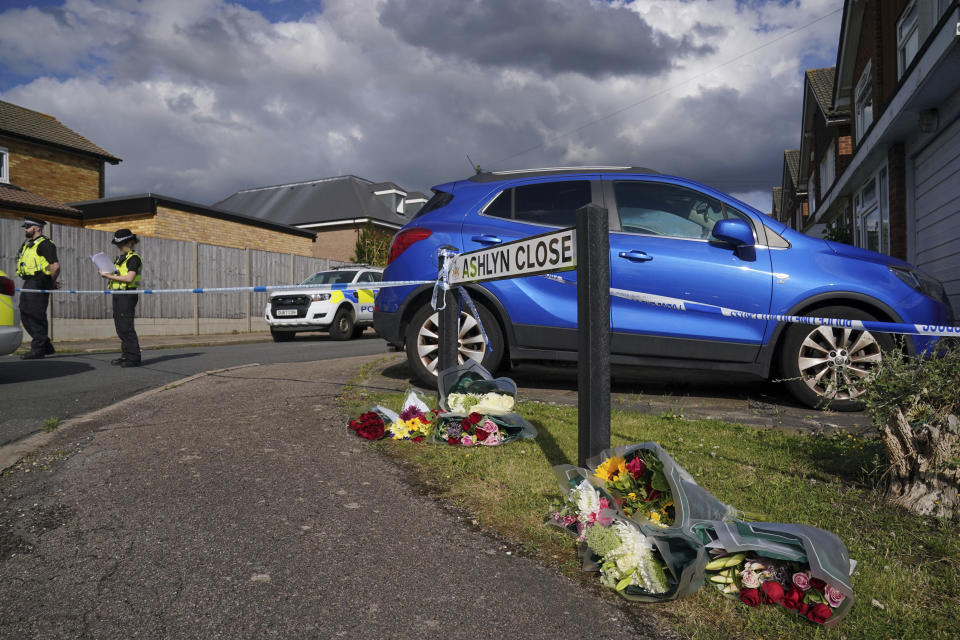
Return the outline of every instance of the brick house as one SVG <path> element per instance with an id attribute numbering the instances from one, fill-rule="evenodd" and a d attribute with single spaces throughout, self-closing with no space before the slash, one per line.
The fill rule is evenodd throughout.
<path id="1" fill-rule="evenodd" d="M 391 235 L 406 224 L 427 199 L 421 192 L 410 192 L 391 182 L 376 183 L 353 175 L 346 175 L 323 179 L 243 190 L 236 193 L 213 205 L 220 209 L 233 211 L 250 217 L 289 225 L 317 233 L 316 254 L 339 260 L 350 260 L 355 251 L 356 241 L 361 230 L 368 224 Z"/>
<path id="2" fill-rule="evenodd" d="M 124 227 L 141 236 L 187 241 L 196 241 L 219 246 L 238 248 L 250 248 L 311 257 L 330 257 L 317 255 L 314 232 L 213 207 L 152 193 L 69 203 L 82 214 L 84 228 L 111 231 Z"/>
<path id="3" fill-rule="evenodd" d="M 848 165 L 852 149 L 849 109 L 833 107 L 833 91 L 835 79 L 835 67 L 805 70 L 801 144 L 798 156 L 798 177 L 806 186 L 807 210 L 801 224 L 797 228 L 811 235 L 821 235 L 827 223 L 835 221 L 845 228 L 849 225 L 845 199 L 834 200 L 831 208 L 823 207 L 824 200 L 833 188 L 837 177 Z"/>
<path id="4" fill-rule="evenodd" d="M 847 211 L 854 244 L 910 261 L 944 282 L 955 312 L 960 312 L 960 34 L 960 4 L 955 0 L 845 0 L 831 102 L 832 111 L 848 113 L 852 148 L 848 161 L 837 165 L 835 184 L 825 189 L 817 183 L 817 202 L 804 229 L 812 229 L 840 211 Z M 819 172 L 809 168 L 816 184 Z"/>
<path id="5" fill-rule="evenodd" d="M 799 177 L 799 149 L 784 150 L 782 173 L 782 182 L 779 188 L 781 201 L 780 208 L 780 220 L 795 229 L 801 229 L 807 214 L 807 200 L 806 183 L 801 184 Z"/>
<path id="6" fill-rule="evenodd" d="M 63 204 L 68 201 L 103 197 L 105 189 L 105 164 L 116 165 L 121 161 L 51 116 L 0 100 L 0 217 L 13 218 L 36 215 L 52 222 L 74 226 L 82 225 L 81 211 Z"/>

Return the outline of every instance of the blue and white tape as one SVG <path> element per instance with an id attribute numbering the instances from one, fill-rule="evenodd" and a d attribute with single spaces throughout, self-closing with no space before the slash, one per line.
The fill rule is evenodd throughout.
<path id="1" fill-rule="evenodd" d="M 612 296 L 676 310 L 718 314 L 728 317 L 858 329 L 890 333 L 945 337 L 960 337 L 960 326 L 897 323 L 849 319 L 813 317 L 758 313 L 750 312 L 670 297 L 616 288 L 610 288 Z M 447 269 L 441 269 L 436 280 L 387 281 L 368 284 L 375 286 L 359 286 L 353 284 L 303 285 L 278 285 L 239 287 L 122 290 L 16 289 L 17 293 L 32 293 L 122 295 L 141 294 L 149 295 L 164 294 L 197 294 L 286 291 L 301 289 L 354 291 L 360 289 L 376 290 L 391 287 L 425 285 L 435 285 L 433 305 L 437 309 L 439 292 L 451 287 L 446 281 Z M 554 274 L 544 274 L 537 276 L 568 284 L 577 284 Z M 479 320 L 472 300 L 465 298 L 474 315 Z"/>
<path id="2" fill-rule="evenodd" d="M 377 290 L 388 287 L 407 286 L 426 284 L 433 284 L 434 280 L 410 280 L 356 284 L 321 284 L 299 285 L 277 285 L 238 287 L 191 288 L 169 289 L 90 290 L 56 289 L 52 290 L 40 289 L 23 289 L 17 288 L 15 292 L 26 293 L 81 294 L 105 294 L 109 295 L 140 294 L 195 294 L 282 291 L 304 289 L 327 291 L 339 290 L 344 291 L 367 290 Z"/>
<path id="3" fill-rule="evenodd" d="M 690 311 L 723 315 L 728 317 L 823 326 L 829 326 L 901 334 L 947 337 L 960 337 L 960 326 L 897 323 L 836 318 L 828 318 L 757 313 L 749 312 L 676 298 L 616 288 L 610 288 L 610 295 L 616 297 L 680 311 Z M 574 283 L 553 274 L 540 276 L 569 285 Z"/>

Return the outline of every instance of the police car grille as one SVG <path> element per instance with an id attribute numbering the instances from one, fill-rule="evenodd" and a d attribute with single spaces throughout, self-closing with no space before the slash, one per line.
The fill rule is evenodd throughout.
<path id="1" fill-rule="evenodd" d="M 271 299 L 271 312 L 274 317 L 283 318 L 305 318 L 310 301 L 308 296 L 296 296 L 279 296 Z M 281 309 L 285 310 L 296 309 L 296 315 L 282 314 L 276 312 Z"/>

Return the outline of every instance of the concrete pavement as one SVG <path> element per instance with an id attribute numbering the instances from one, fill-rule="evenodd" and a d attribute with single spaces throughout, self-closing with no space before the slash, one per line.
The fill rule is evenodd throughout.
<path id="1" fill-rule="evenodd" d="M 0 637 L 35 638 L 322 638 L 346 636 L 405 638 L 442 638 L 669 637 L 648 607 L 639 615 L 627 615 L 618 604 L 516 554 L 502 543 L 471 528 L 454 513 L 407 483 L 402 471 L 367 448 L 348 429 L 335 401 L 343 387 L 329 380 L 350 380 L 361 367 L 384 357 L 368 356 L 321 362 L 247 367 L 206 375 L 137 396 L 60 428 L 39 450 L 0 477 Z"/>

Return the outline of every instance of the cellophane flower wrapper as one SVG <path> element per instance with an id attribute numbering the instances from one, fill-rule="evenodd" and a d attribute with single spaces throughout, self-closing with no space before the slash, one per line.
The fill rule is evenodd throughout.
<path id="1" fill-rule="evenodd" d="M 813 584 L 821 587 L 820 595 L 828 591 L 834 599 L 819 596 L 811 590 L 812 600 L 826 602 L 830 608 L 830 617 L 819 624 L 825 627 L 835 626 L 849 614 L 855 600 L 850 577 L 856 565 L 840 538 L 831 532 L 807 525 L 734 520 L 728 522 L 696 523 L 694 531 L 711 551 L 711 559 L 729 557 L 741 554 L 778 566 L 782 571 L 785 566 L 792 574 L 804 573 Z M 783 576 L 779 576 L 781 585 L 786 589 L 790 584 Z M 740 594 L 726 594 L 736 597 Z"/>
<path id="2" fill-rule="evenodd" d="M 682 532 L 666 530 L 650 524 L 642 525 L 628 518 L 617 508 L 613 497 L 604 488 L 593 483 L 590 478 L 592 474 L 589 470 L 568 465 L 560 465 L 553 468 L 564 497 L 564 505 L 557 506 L 564 511 L 551 513 L 548 522 L 577 537 L 582 571 L 601 573 L 601 582 L 615 589 L 603 571 L 604 558 L 588 545 L 587 539 L 593 536 L 585 531 L 592 527 L 628 526 L 647 539 L 651 544 L 658 562 L 662 565 L 667 588 L 659 593 L 632 586 L 616 590 L 625 599 L 637 602 L 662 602 L 690 595 L 702 585 L 702 568 L 706 563 L 707 555 L 705 547 Z M 596 495 L 586 501 L 580 497 L 591 489 Z"/>
<path id="3" fill-rule="evenodd" d="M 452 416 L 464 416 L 474 413 L 490 416 L 502 416 L 512 413 L 517 399 L 517 385 L 512 379 L 503 377 L 494 379 L 484 367 L 474 360 L 469 360 L 463 364 L 443 370 L 438 375 L 439 406 L 446 413 Z"/>
<path id="4" fill-rule="evenodd" d="M 747 522 L 741 518 L 742 512 L 724 503 L 697 484 L 693 477 L 656 443 L 647 442 L 605 450 L 587 461 L 588 469 L 563 464 L 553 468 L 564 497 L 585 480 L 594 485 L 599 496 L 605 496 L 613 505 L 605 517 L 629 519 L 616 506 L 615 498 L 605 488 L 605 482 L 594 475 L 593 470 L 605 460 L 615 456 L 626 458 L 637 449 L 645 455 L 656 455 L 673 498 L 675 514 L 673 524 L 665 529 L 642 517 L 631 520 L 642 532 L 654 541 L 672 580 L 676 581 L 669 593 L 655 597 L 645 596 L 636 598 L 641 601 L 655 601 L 677 598 L 692 594 L 706 583 L 706 567 L 712 558 L 708 550 L 718 548 L 729 554 L 743 552 L 808 568 L 811 579 L 820 580 L 843 597 L 822 626 L 829 627 L 836 625 L 849 613 L 854 601 L 850 578 L 855 564 L 842 541 L 833 533 L 806 525 L 757 522 Z M 580 552 L 585 570 L 596 570 L 596 563 L 582 543 Z M 553 524 L 564 525 L 550 517 Z M 579 536 L 575 526 L 571 532 Z"/>
<path id="5" fill-rule="evenodd" d="M 515 413 L 494 416 L 490 415 L 473 414 L 462 416 L 441 413 L 437 420 L 437 424 L 432 436 L 432 442 L 468 446 L 496 446 L 522 439 L 534 439 L 537 435 L 536 429 L 520 415 Z M 464 426 L 464 422 L 470 422 L 471 416 L 475 417 L 475 423 Z M 491 433 L 491 423 L 497 428 Z M 466 433 L 470 438 L 463 437 Z"/>

